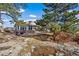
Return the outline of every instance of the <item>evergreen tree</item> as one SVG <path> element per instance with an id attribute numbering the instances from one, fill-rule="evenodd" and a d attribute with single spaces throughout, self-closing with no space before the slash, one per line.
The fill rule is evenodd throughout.
<path id="1" fill-rule="evenodd" d="M 59 28 L 57 29 L 61 28 L 61 30 L 67 31 L 73 24 L 78 23 L 79 20 L 74 16 L 78 14 L 79 14 L 79 11 L 75 10 L 74 9 L 79 6 L 78 5 L 77 3 L 64 3 L 66 4 L 60 3 L 48 3 L 43 5 L 47 6 L 46 7 L 46 9 L 44 9 L 45 15 L 44 14 L 42 20 L 41 20 L 36 23 L 41 23 L 39 25 L 43 27 L 44 27 L 45 26 L 46 27 L 50 29 L 53 29 L 53 32 L 56 32 L 56 28 Z M 73 10 L 70 12 L 68 11 Z M 43 26 L 43 23 L 45 25 Z M 52 25 L 53 24 L 55 25 Z M 49 27 L 49 25 L 50 25 L 50 26 Z M 61 26 L 61 27 L 60 28 L 60 26 Z"/>

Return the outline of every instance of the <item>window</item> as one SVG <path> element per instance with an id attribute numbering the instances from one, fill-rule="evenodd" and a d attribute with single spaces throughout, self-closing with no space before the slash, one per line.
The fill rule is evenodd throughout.
<path id="1" fill-rule="evenodd" d="M 26 26 L 25 25 L 24 30 L 26 30 Z"/>
<path id="2" fill-rule="evenodd" d="M 32 26 L 29 26 L 29 30 L 32 30 Z"/>
<path id="3" fill-rule="evenodd" d="M 20 30 L 22 30 L 22 26 L 20 26 Z"/>
<path id="4" fill-rule="evenodd" d="M 15 30 L 19 30 L 19 26 L 15 26 Z"/>
<path id="5" fill-rule="evenodd" d="M 22 30 L 25 30 L 25 27 L 23 25 Z"/>

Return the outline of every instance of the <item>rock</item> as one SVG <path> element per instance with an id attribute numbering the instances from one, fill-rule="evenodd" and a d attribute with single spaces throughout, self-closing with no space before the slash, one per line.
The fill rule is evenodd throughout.
<path id="1" fill-rule="evenodd" d="M 43 46 L 38 47 L 34 48 L 34 50 L 31 54 L 33 55 L 31 56 L 44 56 L 55 55 L 56 51 L 53 47 Z"/>
<path id="2" fill-rule="evenodd" d="M 35 38 L 34 39 L 34 35 L 33 37 L 28 37 L 30 38 L 25 37 L 17 36 L 13 34 L 6 34 L 0 33 L 0 56 L 32 56 L 30 55 L 35 56 L 70 56 L 74 55 L 79 56 L 79 45 L 77 44 L 78 45 L 72 44 L 71 45 L 71 40 L 69 44 L 68 41 L 71 39 L 70 34 L 69 34 L 65 32 L 61 32 L 56 35 L 56 40 L 51 42 L 50 43 L 50 39 L 52 39 L 51 35 L 50 37 L 49 37 L 45 35 L 42 36 L 41 34 L 41 36 L 46 38 L 42 38 L 46 41 L 39 40 Z M 61 44 L 57 42 L 59 42 L 63 43 Z M 47 38 L 49 38 L 48 40 L 47 42 Z"/>
<path id="3" fill-rule="evenodd" d="M 13 28 L 7 27 L 8 28 L 4 28 L 4 32 L 8 33 L 12 33 L 13 35 L 14 31 Z"/>
<path id="4" fill-rule="evenodd" d="M 63 56 L 66 55 L 62 52 L 58 52 L 57 51 L 56 56 Z"/>

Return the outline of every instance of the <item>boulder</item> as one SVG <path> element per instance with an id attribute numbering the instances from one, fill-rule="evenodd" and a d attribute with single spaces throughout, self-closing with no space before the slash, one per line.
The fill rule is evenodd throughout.
<path id="1" fill-rule="evenodd" d="M 40 46 L 33 49 L 35 50 L 31 53 L 32 55 L 33 56 L 51 56 L 49 55 L 55 56 L 56 52 L 56 49 L 52 47 L 44 46 Z"/>

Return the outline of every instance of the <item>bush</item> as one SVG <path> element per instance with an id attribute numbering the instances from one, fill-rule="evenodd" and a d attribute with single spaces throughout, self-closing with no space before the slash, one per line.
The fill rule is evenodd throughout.
<path id="1" fill-rule="evenodd" d="M 60 32 L 56 35 L 55 40 L 57 42 L 67 42 L 71 40 L 72 40 L 72 38 L 70 34 L 71 33 L 63 32 L 64 31 Z"/>
<path id="2" fill-rule="evenodd" d="M 79 32 L 77 32 L 73 35 L 76 35 L 74 37 L 74 41 L 76 41 L 79 45 Z"/>
<path id="3" fill-rule="evenodd" d="M 61 26 L 57 23 L 52 23 L 54 22 L 51 23 L 48 25 L 50 29 L 51 27 L 51 31 L 56 32 L 60 32 L 61 30 Z"/>

